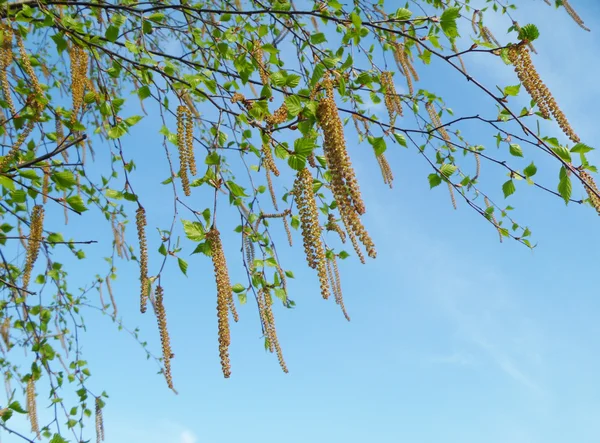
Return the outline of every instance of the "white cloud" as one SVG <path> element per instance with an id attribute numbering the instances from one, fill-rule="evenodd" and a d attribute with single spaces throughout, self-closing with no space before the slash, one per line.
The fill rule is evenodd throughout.
<path id="1" fill-rule="evenodd" d="M 181 434 L 180 439 L 180 443 L 196 443 L 198 440 L 196 436 L 192 432 L 188 430 L 184 430 Z"/>

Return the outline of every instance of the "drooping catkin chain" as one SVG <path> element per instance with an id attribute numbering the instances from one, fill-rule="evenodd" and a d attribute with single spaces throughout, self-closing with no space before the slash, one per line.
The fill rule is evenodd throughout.
<path id="1" fill-rule="evenodd" d="M 333 89 L 330 82 L 327 78 L 324 84 L 327 95 L 319 101 L 317 112 L 317 118 L 324 134 L 324 141 L 323 146 L 326 162 L 331 175 L 330 185 L 334 198 L 337 203 L 341 218 L 346 231 L 360 260 L 363 264 L 365 260 L 359 245 L 358 240 L 362 243 L 370 257 L 375 258 L 376 254 L 374 245 L 360 219 L 360 215 L 366 212 L 351 163 L 346 150 L 343 128 L 333 96 Z"/>
<path id="2" fill-rule="evenodd" d="M 187 171 L 189 167 L 189 153 L 186 134 L 186 123 L 188 111 L 187 107 L 180 105 L 177 109 L 177 146 L 178 148 L 180 165 L 179 176 L 181 180 L 185 196 L 191 196 L 191 190 Z"/>
<path id="3" fill-rule="evenodd" d="M 418 81 L 418 76 L 415 69 L 413 68 L 410 60 L 406 54 L 404 45 L 396 42 L 392 44 L 394 50 L 393 54 L 397 65 L 400 72 L 405 76 L 407 83 L 408 90 L 410 95 L 414 95 L 413 79 L 412 81 L 411 74 L 415 79 L 415 81 Z"/>
<path id="4" fill-rule="evenodd" d="M 346 240 L 346 234 L 336 221 L 332 213 L 328 214 L 328 220 L 326 224 L 325 223 L 325 228 L 326 230 L 336 232 L 339 236 L 343 244 Z"/>
<path id="5" fill-rule="evenodd" d="M 429 101 L 425 103 L 425 107 L 430 117 L 431 122 L 434 128 L 445 142 L 449 144 L 451 143 L 451 139 L 442 122 L 432 102 Z"/>
<path id="6" fill-rule="evenodd" d="M 35 433 L 38 439 L 41 438 L 40 433 L 37 414 L 36 400 L 35 383 L 33 377 L 30 377 L 27 382 L 26 391 L 27 413 L 30 423 L 32 432 Z"/>
<path id="7" fill-rule="evenodd" d="M 170 339 L 167 326 L 166 312 L 164 306 L 164 299 L 163 301 L 164 293 L 163 289 L 160 285 L 156 287 L 155 294 L 155 310 L 160 334 L 164 368 L 164 374 L 169 388 L 173 390 L 173 382 L 171 372 L 171 359 L 173 355 L 170 343 Z"/>
<path id="8" fill-rule="evenodd" d="M 0 171 L 4 171 L 7 167 L 18 155 L 21 147 L 34 128 L 36 119 L 38 114 L 27 123 L 27 124 L 21 131 L 18 136 L 17 139 L 5 156 L 0 157 Z"/>
<path id="9" fill-rule="evenodd" d="M 44 207 L 40 205 L 36 205 L 33 209 L 30 221 L 30 232 L 27 245 L 26 258 L 23 274 L 23 289 L 27 289 L 29 284 L 32 270 L 38 256 L 43 234 Z"/>
<path id="10" fill-rule="evenodd" d="M 42 169 L 43 171 L 43 178 L 42 191 L 43 201 L 44 205 L 47 201 L 49 192 L 49 185 L 50 171 L 50 166 L 47 164 L 45 164 Z"/>
<path id="11" fill-rule="evenodd" d="M 345 318 L 350 322 L 350 318 L 345 308 L 341 286 L 341 282 L 335 254 L 333 254 L 332 259 L 327 261 L 328 268 L 328 272 L 333 294 L 335 298 L 336 302 L 340 307 Z"/>
<path id="12" fill-rule="evenodd" d="M 6 103 L 8 104 L 8 108 L 12 116 L 17 114 L 12 97 L 10 86 L 8 79 L 8 68 L 11 64 L 13 60 L 13 54 L 12 45 L 14 34 L 12 27 L 9 24 L 3 23 L 0 26 L 0 31 L 2 34 L 3 40 L 0 49 L 0 82 Z"/>
<path id="13" fill-rule="evenodd" d="M 585 26 L 583 21 L 581 18 L 574 9 L 573 9 L 568 0 L 562 0 L 562 2 L 563 6 L 572 19 L 583 29 L 587 31 L 591 30 Z"/>
<path id="14" fill-rule="evenodd" d="M 29 78 L 29 81 L 35 93 L 38 97 L 42 97 L 44 93 L 34 69 L 32 65 L 19 31 L 15 35 L 17 44 L 23 67 Z M 42 106 L 38 100 L 33 100 L 32 106 L 41 112 Z"/>
<path id="15" fill-rule="evenodd" d="M 581 169 L 579 172 L 580 177 L 588 186 L 584 186 L 587 194 L 589 198 L 590 203 L 598 213 L 600 216 L 600 197 L 597 196 L 600 192 L 592 176 L 585 170 Z"/>
<path id="16" fill-rule="evenodd" d="M 219 350 L 223 375 L 225 378 L 229 378 L 231 374 L 231 369 L 228 349 L 230 345 L 230 334 L 229 319 L 228 315 L 233 294 L 228 273 L 227 265 L 219 232 L 214 225 L 205 236 L 210 245 L 212 253 L 212 258 L 217 289 L 217 309 Z"/>
<path id="17" fill-rule="evenodd" d="M 381 82 L 384 92 L 384 101 L 390 120 L 390 126 L 394 126 L 395 121 L 397 116 L 403 116 L 402 106 L 402 102 L 399 95 L 397 94 L 394 82 L 392 77 L 392 73 L 388 71 L 383 71 L 381 74 Z"/>
<path id="18" fill-rule="evenodd" d="M 317 109 L 317 117 L 319 124 L 323 130 L 323 148 L 327 166 L 331 174 L 331 184 L 334 194 L 344 194 L 349 196 L 356 212 L 359 214 L 364 214 L 366 210 L 355 174 L 347 151 L 342 122 L 338 113 L 338 109 L 333 97 L 333 90 L 330 82 L 326 85 L 327 95 L 320 100 Z"/>
<path id="19" fill-rule="evenodd" d="M 186 106 L 185 132 L 185 147 L 186 151 L 187 161 L 191 175 L 194 176 L 197 174 L 197 168 L 194 150 L 194 142 L 193 135 L 194 123 L 192 114 Z"/>
<path id="20" fill-rule="evenodd" d="M 288 116 L 288 110 L 285 102 L 272 114 L 265 117 L 265 122 L 271 126 L 275 126 L 285 122 Z"/>
<path id="21" fill-rule="evenodd" d="M 96 432 L 97 442 L 98 443 L 105 440 L 104 429 L 104 425 L 102 411 L 102 401 L 98 396 L 95 400 L 95 428 Z"/>
<path id="22" fill-rule="evenodd" d="M 325 250 L 321 240 L 321 229 L 318 217 L 318 210 L 313 189 L 313 177 L 308 169 L 304 168 L 302 171 L 298 172 L 292 192 L 295 198 L 296 205 L 299 211 L 304 248 L 307 261 L 310 267 L 317 270 L 322 295 L 325 299 L 329 297 L 329 293 L 327 279 Z"/>
<path id="23" fill-rule="evenodd" d="M 288 243 L 290 247 L 293 246 L 293 241 L 291 232 L 288 221 L 287 220 L 287 215 L 284 215 L 283 219 L 284 229 L 285 230 L 288 241 Z"/>
<path id="24" fill-rule="evenodd" d="M 393 182 L 394 178 L 393 173 L 384 153 L 379 154 L 381 155 L 376 155 L 376 158 L 379 165 L 384 183 L 388 185 L 391 189 L 393 186 Z"/>
<path id="25" fill-rule="evenodd" d="M 251 55 L 255 60 L 258 66 L 259 74 L 263 85 L 268 85 L 270 77 L 269 72 L 266 68 L 264 57 L 264 53 L 260 41 L 255 40 L 251 51 Z"/>
<path id="26" fill-rule="evenodd" d="M 569 123 L 565 115 L 559 107 L 551 93 L 538 74 L 532 62 L 529 49 L 523 44 L 511 45 L 508 51 L 508 57 L 511 63 L 514 65 L 516 74 L 526 90 L 538 105 L 540 112 L 544 118 L 549 118 L 551 113 L 561 128 L 565 135 L 574 143 L 578 143 L 580 140 Z"/>
<path id="27" fill-rule="evenodd" d="M 148 292 L 148 255 L 146 235 L 145 228 L 147 224 L 145 209 L 140 206 L 136 212 L 136 224 L 140 250 L 140 256 L 139 260 L 140 266 L 140 283 L 141 287 L 140 292 L 140 309 L 142 313 L 145 313 L 147 308 Z"/>
<path id="28" fill-rule="evenodd" d="M 273 301 L 269 289 L 265 288 L 260 288 L 258 292 L 258 297 L 262 298 L 262 302 L 259 302 L 259 311 L 262 309 L 261 317 L 263 321 L 263 328 L 269 343 L 269 350 L 276 353 L 278 360 L 283 372 L 288 373 L 288 371 L 279 342 L 276 331 L 275 321 L 272 309 Z"/>
<path id="29" fill-rule="evenodd" d="M 85 93 L 86 81 L 88 66 L 88 53 L 81 47 L 73 43 L 69 49 L 71 78 L 72 100 L 72 105 L 71 124 L 73 124 L 77 121 L 79 112 L 81 110 Z"/>
<path id="30" fill-rule="evenodd" d="M 280 173 L 274 161 L 273 154 L 271 149 L 268 143 L 264 142 L 261 147 L 262 157 L 263 164 L 265 168 L 272 172 L 275 176 L 279 176 Z"/>
<path id="31" fill-rule="evenodd" d="M 277 198 L 275 193 L 273 184 L 272 182 L 271 173 L 270 169 L 266 168 L 265 167 L 265 172 L 267 183 L 267 185 L 272 202 L 275 209 L 276 210 L 278 210 Z"/>
<path id="32" fill-rule="evenodd" d="M 480 28 L 479 32 L 481 36 L 485 42 L 491 45 L 494 45 L 498 47 L 502 46 L 495 37 L 492 33 L 490 29 L 480 24 Z"/>

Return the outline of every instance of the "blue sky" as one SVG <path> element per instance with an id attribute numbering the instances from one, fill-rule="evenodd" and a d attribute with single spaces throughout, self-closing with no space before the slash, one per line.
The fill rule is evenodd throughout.
<path id="1" fill-rule="evenodd" d="M 111 396 L 104 414 L 107 443 L 317 442 L 506 443 L 600 442 L 600 385 L 596 379 L 600 368 L 600 305 L 597 280 L 598 218 L 591 208 L 565 204 L 522 183 L 508 203 L 518 208 L 517 218 L 531 227 L 539 246 L 532 252 L 510 240 L 500 244 L 495 230 L 459 200 L 459 211 L 454 211 L 443 186 L 430 192 L 426 177 L 431 172 L 416 152 L 395 147 L 386 153 L 397 177 L 391 192 L 381 182 L 374 159 L 353 146 L 351 151 L 367 205 L 365 222 L 378 248 L 378 259 L 363 266 L 348 258 L 341 266 L 345 302 L 353 321 L 347 324 L 334 302 L 320 299 L 316 276 L 305 267 L 300 249 L 283 253 L 297 277 L 289 282 L 290 295 L 298 304 L 294 311 L 276 307 L 278 333 L 290 372 L 283 375 L 274 356 L 264 353 L 255 306 L 251 302 L 239 308 L 241 322 L 232 326 L 232 379 L 223 380 L 218 362 L 214 285 L 207 257 L 190 256 L 190 277 L 183 278 L 173 262 L 164 280 L 167 313 L 174 352 L 173 375 L 179 395 L 172 395 L 138 346 L 103 317 L 90 313 L 84 347 L 94 375 L 93 389 L 106 389 Z M 516 17 L 533 17 L 541 32 L 535 64 L 584 142 L 596 148 L 599 132 L 595 110 L 600 97 L 597 78 L 600 50 L 600 4 L 591 0 L 571 1 L 593 33 L 582 32 L 565 13 L 545 6 L 542 1 L 528 2 Z M 152 351 L 160 352 L 154 317 L 138 315 L 138 272 L 134 264 L 121 264 L 115 285 L 120 312 L 128 325 L 140 325 Z M 439 92 L 455 110 L 493 107 L 479 95 L 462 94 L 467 82 L 450 76 Z M 513 73 L 488 64 L 490 57 L 471 55 L 465 60 L 474 75 L 483 75 L 489 86 L 515 84 Z M 137 156 L 156 147 L 157 139 L 145 128 L 134 134 L 135 142 L 125 143 Z M 225 238 L 233 281 L 243 281 L 236 262 L 237 240 Z M 167 167 L 140 158 L 137 169 L 152 172 L 156 182 L 167 177 Z M 540 177 L 554 188 L 559 171 L 555 163 L 540 161 Z M 493 141 L 477 128 L 465 127 L 470 139 L 492 146 Z M 502 177 L 492 165 L 483 164 L 482 177 Z M 85 223 L 74 220 L 70 226 L 74 236 L 85 231 Z M 493 179 L 492 195 L 501 202 L 500 180 Z M 509 24 L 499 21 L 491 24 L 499 37 Z M 160 197 L 162 190 L 149 183 L 145 193 Z M 431 73 L 424 77 L 423 86 L 442 81 Z M 583 198 L 584 190 L 577 186 L 573 196 Z M 155 225 L 165 222 L 168 218 L 154 215 Z M 89 273 L 100 259 L 85 264 Z"/>

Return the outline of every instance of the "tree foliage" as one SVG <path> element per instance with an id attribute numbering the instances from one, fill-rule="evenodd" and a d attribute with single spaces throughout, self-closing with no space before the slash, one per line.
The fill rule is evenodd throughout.
<path id="1" fill-rule="evenodd" d="M 525 183 L 572 203 L 587 203 L 600 212 L 600 194 L 591 174 L 597 171 L 585 156 L 591 149 L 579 137 L 534 66 L 535 40 L 540 37 L 535 24 L 518 24 L 516 6 L 502 0 L 415 0 L 408 2 L 245 0 L 116 1 L 4 0 L 0 4 L 0 110 L 2 149 L 0 160 L 0 300 L 1 366 L 7 389 L 5 402 L 0 404 L 0 427 L 24 440 L 85 441 L 94 422 L 98 441 L 104 438 L 102 415 L 106 394 L 89 390 L 89 370 L 78 343 L 85 310 L 100 309 L 123 328 L 111 286 L 121 259 L 139 263 L 140 312 L 156 316 L 163 353 L 159 361 L 168 386 L 173 389 L 172 358 L 162 284 L 164 268 L 174 262 L 185 276 L 191 271 L 186 259 L 191 254 L 205 255 L 215 270 L 219 356 L 225 377 L 229 377 L 230 320 L 239 320 L 236 305 L 256 302 L 265 348 L 276 354 L 282 369 L 288 372 L 275 328 L 274 303 L 295 306 L 286 286 L 293 273 L 278 253 L 286 241 L 303 247 L 307 265 L 315 270 L 323 298 L 332 297 L 349 320 L 342 298 L 339 262 L 353 255 L 363 262 L 377 253 L 362 216 L 368 209 L 351 158 L 367 148 L 380 168 L 384 187 L 394 184 L 393 167 L 386 158 L 387 149 L 414 151 L 430 167 L 429 186 L 446 188 L 451 205 L 470 207 L 492 225 L 502 239 L 513 239 L 531 248 L 530 230 L 512 218 L 513 207 L 493 196 L 499 190 L 506 200 Z M 99 244 L 93 253 L 106 257 L 107 268 L 90 273 L 90 283 L 82 289 L 70 286 L 69 262 L 86 259 L 86 247 L 97 238 L 70 239 L 68 221 L 76 218 L 112 235 L 112 244 Z M 433 70 L 461 75 L 464 87 L 481 96 L 480 113 L 456 116 L 442 97 L 443 81 L 421 89 L 420 78 Z M 470 74 L 469 62 L 477 57 L 494 69 L 514 69 L 514 83 L 503 86 Z M 538 161 L 546 155 L 559 173 L 555 183 L 538 182 Z M 170 202 L 157 202 L 143 190 L 149 181 L 161 181 L 171 194 Z M 141 128 L 155 132 L 153 144 L 139 147 L 129 133 Z M 554 6 L 587 30 L 581 18 L 566 0 L 557 0 Z M 485 126 L 491 138 L 472 140 L 462 132 L 470 126 Z M 492 165 L 507 176 L 499 182 L 497 173 L 480 184 L 481 164 Z M 28 414 L 31 433 L 21 432 L 12 425 L 15 414 Z M 36 402 L 52 408 L 54 419 L 37 423 Z M 172 213 L 172 222 L 164 227 L 153 223 L 153 213 Z M 227 255 L 223 243 L 236 240 L 240 245 L 240 256 Z M 231 282 L 230 268 L 244 268 L 246 281 Z M 487 23 L 491 17 L 507 30 L 495 37 Z M 586 191 L 586 201 L 573 198 L 573 183 Z M 136 167 L 148 159 L 161 168 L 150 170 Z M 384 118 L 373 110 L 381 102 L 388 112 Z M 527 97 L 528 106 L 520 107 L 518 97 Z M 100 291 L 100 307 L 93 302 Z"/>

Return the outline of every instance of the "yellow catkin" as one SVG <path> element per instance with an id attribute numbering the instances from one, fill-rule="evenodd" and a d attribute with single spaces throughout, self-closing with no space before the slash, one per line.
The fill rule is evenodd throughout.
<path id="1" fill-rule="evenodd" d="M 102 411 L 102 401 L 98 396 L 95 400 L 95 428 L 96 432 L 97 442 L 98 443 L 105 440 L 104 429 L 104 425 Z"/>
<path id="2" fill-rule="evenodd" d="M 193 133 L 194 125 L 193 117 L 191 113 L 187 107 L 185 122 L 185 143 L 186 155 L 190 172 L 193 177 L 197 174 L 197 167 L 195 158 Z"/>
<path id="3" fill-rule="evenodd" d="M 348 194 L 357 213 L 364 214 L 366 210 L 349 156 L 347 151 L 342 122 L 339 116 L 337 106 L 333 98 L 333 91 L 331 87 L 327 87 L 327 95 L 320 100 L 317 109 L 317 116 L 319 124 L 323 130 L 323 136 L 324 140 L 323 147 L 324 153 L 328 168 L 332 176 L 331 185 L 334 189 L 334 193 L 343 194 Z"/>
<path id="4" fill-rule="evenodd" d="M 492 222 L 496 228 L 499 234 L 499 240 L 501 244 L 503 241 L 503 237 L 502 232 L 500 227 L 492 210 L 490 213 L 489 211 L 489 216 Z M 487 196 L 485 197 L 484 198 L 484 202 L 486 206 L 486 210 L 490 208 L 491 206 L 490 202 Z"/>
<path id="5" fill-rule="evenodd" d="M 370 258 L 376 258 L 376 252 L 374 244 L 367 231 L 360 220 L 360 215 L 364 213 L 365 209 L 349 158 L 346 151 L 342 125 L 337 112 L 337 108 L 333 99 L 333 91 L 330 82 L 325 84 L 327 96 L 320 100 L 317 110 L 317 117 L 319 124 L 323 129 L 324 139 L 323 147 L 327 164 L 331 174 L 331 189 L 339 210 L 344 227 L 361 262 L 365 263 L 365 259 L 359 245 L 359 241 L 363 244 Z"/>
<path id="6" fill-rule="evenodd" d="M 27 246 L 26 259 L 23 275 L 23 289 L 27 289 L 29 284 L 32 270 L 38 256 L 43 234 L 43 228 L 44 210 L 43 206 L 37 205 L 33 207 L 30 223 L 30 232 Z"/>
<path id="7" fill-rule="evenodd" d="M 7 349 L 11 349 L 10 336 L 10 330 L 11 324 L 10 317 L 5 317 L 0 327 L 0 335 Z"/>
<path id="8" fill-rule="evenodd" d="M 414 90 L 413 81 L 411 75 L 415 77 L 415 81 L 419 79 L 407 56 L 405 50 L 405 46 L 400 43 L 393 43 L 393 50 L 394 58 L 398 67 L 399 71 L 405 76 L 407 83 L 408 90 L 410 95 L 414 95 Z"/>
<path id="9" fill-rule="evenodd" d="M 589 199 L 589 201 L 592 206 L 598 213 L 600 216 L 600 197 L 597 195 L 600 195 L 600 191 L 597 186 L 593 178 L 587 171 L 583 170 L 579 170 L 579 174 L 582 181 L 585 183 L 584 186 Z"/>
<path id="10" fill-rule="evenodd" d="M 313 186 L 313 177 L 308 169 L 306 168 L 298 172 L 292 192 L 299 212 L 301 224 L 301 228 L 306 258 L 310 267 L 317 270 L 320 283 L 322 297 L 326 299 L 329 297 L 329 292 L 327 275 L 325 250 L 321 240 L 321 229 L 318 217 L 318 210 L 314 195 Z"/>
<path id="11" fill-rule="evenodd" d="M 231 369 L 229 356 L 230 336 L 229 318 L 228 316 L 233 292 L 231 286 L 225 257 L 219 231 L 213 226 L 205 236 L 211 248 L 214 271 L 217 289 L 217 306 L 218 328 L 219 351 L 221 362 L 222 371 L 225 378 L 229 378 L 231 374 Z"/>
<path id="12" fill-rule="evenodd" d="M 345 318 L 350 322 L 350 318 L 345 308 L 341 286 L 341 282 L 336 257 L 334 254 L 331 259 L 332 260 L 328 260 L 328 271 L 333 294 L 335 298 L 336 302 L 340 307 Z"/>
<path id="13" fill-rule="evenodd" d="M 43 166 L 43 178 L 42 191 L 43 201 L 44 205 L 47 202 L 49 191 L 50 166 L 46 164 L 46 165 Z"/>
<path id="14" fill-rule="evenodd" d="M 266 179 L 267 181 L 267 185 L 272 201 L 275 210 L 278 210 L 277 198 L 276 197 L 271 177 L 270 173 L 272 172 L 267 168 L 265 168 Z"/>
<path id="15" fill-rule="evenodd" d="M 140 268 L 140 312 L 145 313 L 147 308 L 148 292 L 148 255 L 146 234 L 145 229 L 147 225 L 146 213 L 144 208 L 140 206 L 136 212 L 136 224 L 140 250 L 139 258 Z"/>
<path id="16" fill-rule="evenodd" d="M 178 148 L 180 165 L 179 176 L 182 182 L 184 193 L 187 196 L 191 195 L 191 190 L 188 176 L 189 160 L 188 149 L 186 143 L 186 117 L 188 112 L 189 112 L 185 106 L 182 105 L 177 107 L 177 146 Z"/>
<path id="17" fill-rule="evenodd" d="M 476 172 L 473 178 L 473 180 L 475 180 L 479 177 L 480 173 L 481 165 L 480 157 L 479 153 L 475 152 L 474 157 L 475 157 L 476 167 Z"/>
<path id="18" fill-rule="evenodd" d="M 479 10 L 475 9 L 472 16 L 471 20 L 471 24 L 474 32 L 477 33 L 479 32 L 479 28 L 481 21 L 480 16 L 481 12 Z"/>
<path id="19" fill-rule="evenodd" d="M 270 76 L 265 64 L 264 57 L 264 53 L 260 41 L 257 40 L 253 42 L 253 46 L 251 51 L 251 55 L 257 63 L 260 77 L 263 85 L 268 85 L 269 83 Z"/>
<path id="20" fill-rule="evenodd" d="M 40 433 L 37 414 L 36 400 L 35 383 L 33 377 L 30 377 L 28 381 L 27 380 L 26 392 L 27 412 L 31 427 L 31 431 L 36 434 L 37 438 L 41 438 Z"/>
<path id="21" fill-rule="evenodd" d="M 384 153 L 379 154 L 381 155 L 376 156 L 377 161 L 379 165 L 384 183 L 388 185 L 391 189 L 393 186 L 393 182 L 394 178 L 393 173 Z"/>
<path id="22" fill-rule="evenodd" d="M 485 26 L 481 25 L 483 26 L 480 26 L 480 35 L 485 42 L 491 45 L 496 45 L 494 46 L 500 47 L 501 45 L 495 37 L 490 30 L 490 29 Z"/>
<path id="23" fill-rule="evenodd" d="M 466 67 L 462 58 L 459 54 L 459 51 L 454 40 L 452 42 L 451 40 L 451 45 L 452 51 L 456 54 L 461 66 L 462 71 L 466 74 L 467 72 Z"/>
<path id="24" fill-rule="evenodd" d="M 34 124 L 35 118 L 28 122 L 26 126 L 22 129 L 17 138 L 17 139 L 5 156 L 0 157 L 0 172 L 5 170 L 10 163 L 18 156 L 21 147 L 34 128 Z"/>
<path id="25" fill-rule="evenodd" d="M 397 116 L 403 116 L 402 106 L 402 102 L 399 95 L 397 94 L 391 72 L 387 71 L 381 72 L 381 84 L 384 91 L 384 102 L 389 116 L 390 126 L 394 126 L 395 121 Z"/>
<path id="26" fill-rule="evenodd" d="M 280 173 L 274 161 L 273 154 L 270 147 L 268 143 L 263 143 L 261 147 L 262 157 L 263 164 L 265 168 L 272 172 L 275 176 L 279 176 Z"/>
<path id="27" fill-rule="evenodd" d="M 451 139 L 448 133 L 443 125 L 439 116 L 432 102 L 426 102 L 425 106 L 428 113 L 430 117 L 431 122 L 434 128 L 438 133 L 443 140 L 450 145 L 451 143 Z"/>
<path id="28" fill-rule="evenodd" d="M 166 312 L 165 312 L 163 296 L 164 296 L 163 289 L 161 286 L 157 286 L 155 292 L 155 307 L 161 341 L 164 369 L 164 374 L 169 388 L 174 390 L 171 372 L 171 359 L 173 354 L 170 343 L 170 339 L 167 326 Z"/>
<path id="29" fill-rule="evenodd" d="M 451 182 L 449 180 L 447 183 L 451 200 L 452 205 L 455 210 L 457 209 L 457 204 L 454 191 L 454 188 Z"/>
<path id="30" fill-rule="evenodd" d="M 325 225 L 326 230 L 336 232 L 339 236 L 343 244 L 346 240 L 346 234 L 336 221 L 332 213 L 328 214 L 328 220 L 326 224 Z"/>
<path id="31" fill-rule="evenodd" d="M 287 215 L 284 215 L 283 220 L 284 227 L 286 234 L 289 246 L 293 246 L 293 241 L 291 232 L 287 218 Z"/>
<path id="32" fill-rule="evenodd" d="M 562 2 L 563 6 L 571 18 L 583 29 L 587 31 L 591 30 L 585 26 L 583 21 L 581 18 L 574 9 L 573 9 L 568 0 L 562 0 Z"/>
<path id="33" fill-rule="evenodd" d="M 112 316 L 115 317 L 117 316 L 118 310 L 115 298 L 112 289 L 111 283 L 110 282 L 111 278 L 110 276 L 105 279 L 107 288 L 111 302 L 113 308 L 113 312 Z"/>
<path id="34" fill-rule="evenodd" d="M 79 111 L 81 110 L 85 93 L 86 81 L 88 65 L 88 54 L 84 49 L 77 45 L 73 44 L 69 49 L 71 78 L 72 100 L 72 105 L 71 124 L 77 122 Z"/>
<path id="35" fill-rule="evenodd" d="M 11 26 L 3 22 L 0 26 L 0 31 L 2 34 L 3 40 L 2 45 L 0 48 L 0 83 L 9 111 L 13 117 L 17 114 L 12 97 L 8 76 L 8 68 L 11 64 L 14 56 L 12 48 L 14 32 Z"/>
<path id="36" fill-rule="evenodd" d="M 245 254 L 246 262 L 248 266 L 252 267 L 255 259 L 255 249 L 254 244 L 249 237 L 247 230 L 250 229 L 249 227 L 242 230 L 242 243 Z"/>
<path id="37" fill-rule="evenodd" d="M 23 67 L 29 78 L 29 82 L 36 95 L 38 96 L 38 100 L 33 100 L 33 107 L 41 110 L 42 106 L 39 101 L 39 100 L 44 94 L 43 90 L 39 82 L 38 78 L 32 65 L 24 44 L 19 32 L 15 34 L 17 44 Z"/>
<path id="38" fill-rule="evenodd" d="M 288 373 L 288 371 L 282 352 L 276 332 L 275 321 L 272 309 L 273 301 L 269 290 L 264 288 L 259 291 L 259 297 L 261 294 L 264 298 L 264 320 L 266 323 L 264 326 L 269 340 L 270 348 L 273 347 L 276 353 L 278 360 L 283 372 Z"/>
<path id="39" fill-rule="evenodd" d="M 548 118 L 552 114 L 565 135 L 574 143 L 578 143 L 580 139 L 574 131 L 563 112 L 559 107 L 546 85 L 543 83 L 532 62 L 529 49 L 524 44 L 519 44 L 510 46 L 508 53 L 508 57 L 511 63 L 514 65 L 516 74 L 526 90 L 537 104 L 543 117 Z"/>
<path id="40" fill-rule="evenodd" d="M 265 122 L 271 126 L 275 126 L 285 122 L 288 116 L 288 112 L 286 103 L 285 102 L 271 115 L 265 117 Z"/>

